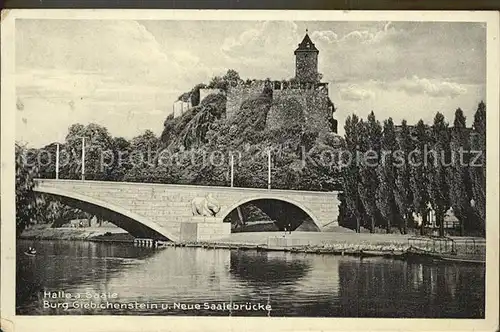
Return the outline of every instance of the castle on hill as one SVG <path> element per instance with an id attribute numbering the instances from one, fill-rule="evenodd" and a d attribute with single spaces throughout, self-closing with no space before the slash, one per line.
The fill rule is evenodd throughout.
<path id="1" fill-rule="evenodd" d="M 236 86 L 229 86 L 226 92 L 226 118 L 232 118 L 240 109 L 245 100 L 257 98 L 267 91 L 272 92 L 272 102 L 266 120 L 266 126 L 271 129 L 277 129 L 294 124 L 301 124 L 303 128 L 321 133 L 330 132 L 337 133 L 337 120 L 333 118 L 335 107 L 329 97 L 328 83 L 321 81 L 321 75 L 318 70 L 318 61 L 319 51 L 306 31 L 305 36 L 294 52 L 295 58 L 295 77 L 289 80 L 277 81 L 264 80 L 240 81 Z M 189 99 L 180 99 L 174 103 L 174 117 L 180 116 L 192 106 Z M 209 94 L 224 92 L 217 89 L 200 89 L 200 102 Z"/>

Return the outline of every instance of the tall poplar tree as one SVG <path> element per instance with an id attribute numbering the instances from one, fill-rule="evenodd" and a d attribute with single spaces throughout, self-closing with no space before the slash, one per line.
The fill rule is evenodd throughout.
<path id="1" fill-rule="evenodd" d="M 469 167 L 470 174 L 472 185 L 472 194 L 474 202 L 473 209 L 479 222 L 478 228 L 485 232 L 486 206 L 486 106 L 484 102 L 480 102 L 480 103 L 474 117 L 472 138 L 471 141 L 471 148 L 472 152 Z M 478 158 L 474 160 L 477 154 Z"/>
<path id="2" fill-rule="evenodd" d="M 449 188 L 447 180 L 446 159 L 449 158 L 449 140 L 448 123 L 446 123 L 443 115 L 438 112 L 435 117 L 431 133 L 432 142 L 431 143 L 432 151 L 428 156 L 430 160 L 429 162 L 431 169 L 428 175 L 430 201 L 436 216 L 436 221 L 439 226 L 439 235 L 444 237 L 444 216 L 450 205 L 449 198 Z"/>
<path id="3" fill-rule="evenodd" d="M 363 127 L 364 129 L 361 135 L 361 140 L 360 149 L 363 154 L 362 162 L 360 164 L 360 181 L 358 184 L 358 191 L 365 210 L 366 214 L 369 219 L 369 223 L 368 227 L 371 233 L 375 233 L 375 226 L 378 210 L 376 202 L 376 198 L 378 185 L 377 171 L 376 170 L 380 161 L 380 149 L 382 129 L 379 121 L 377 121 L 373 112 L 373 110 L 369 115 L 366 122 Z"/>
<path id="4" fill-rule="evenodd" d="M 469 216 L 470 210 L 470 199 L 468 195 L 467 188 L 469 185 L 468 167 L 466 165 L 463 152 L 469 150 L 469 135 L 466 126 L 466 119 L 462 111 L 459 107 L 455 113 L 454 125 L 451 131 L 451 137 L 450 148 L 452 164 L 448 171 L 449 196 L 454 215 L 457 217 L 460 222 L 460 235 L 463 236 L 465 232 L 465 224 Z"/>
<path id="5" fill-rule="evenodd" d="M 429 171 L 428 163 L 425 161 L 424 154 L 429 143 L 428 133 L 429 129 L 427 125 L 424 124 L 423 120 L 419 120 L 415 129 L 415 153 L 411 154 L 409 159 L 411 173 L 410 182 L 414 207 L 416 212 L 421 216 L 422 220 L 420 227 L 420 234 L 424 235 L 427 222 L 429 197 L 427 180 Z"/>
<path id="6" fill-rule="evenodd" d="M 395 188 L 394 176 L 395 172 L 394 167 L 394 161 L 393 154 L 397 147 L 396 137 L 393 120 L 390 118 L 384 121 L 384 127 L 382 136 L 381 151 L 381 160 L 377 169 L 377 175 L 379 183 L 376 194 L 376 204 L 385 222 L 387 233 L 390 233 L 392 221 L 394 219 L 395 211 L 394 186 Z"/>
<path id="7" fill-rule="evenodd" d="M 396 171 L 394 193 L 395 201 L 398 208 L 400 223 L 399 227 L 402 234 L 406 234 L 407 232 L 408 220 L 411 218 L 413 210 L 413 200 L 410 185 L 411 172 L 408 163 L 408 156 L 414 148 L 410 131 L 406 121 L 403 119 L 400 132 L 398 136 L 398 147 L 395 164 L 395 169 Z"/>
<path id="8" fill-rule="evenodd" d="M 363 121 L 359 119 L 355 114 L 347 118 L 344 128 L 345 132 L 345 151 L 342 155 L 342 160 L 343 164 L 342 173 L 343 197 L 347 210 L 349 210 L 349 214 L 355 218 L 356 226 L 356 232 L 360 232 L 361 219 L 364 213 L 362 203 L 358 193 L 357 187 L 360 180 L 359 177 L 359 169 L 355 159 L 357 150 L 359 145 L 360 135 L 360 129 L 364 127 Z"/>

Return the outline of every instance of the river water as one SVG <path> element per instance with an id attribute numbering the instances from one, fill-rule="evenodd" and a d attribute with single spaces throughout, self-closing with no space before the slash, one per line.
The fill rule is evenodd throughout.
<path id="1" fill-rule="evenodd" d="M 37 241 L 38 256 L 28 257 L 22 253 L 34 242 L 20 239 L 17 245 L 16 311 L 21 315 L 89 314 L 140 315 L 285 316 L 321 317 L 431 317 L 484 318 L 485 268 L 477 265 L 461 264 L 414 263 L 383 258 L 360 258 L 299 253 L 214 250 L 195 248 L 168 248 L 162 249 L 140 248 L 125 244 L 60 241 Z"/>

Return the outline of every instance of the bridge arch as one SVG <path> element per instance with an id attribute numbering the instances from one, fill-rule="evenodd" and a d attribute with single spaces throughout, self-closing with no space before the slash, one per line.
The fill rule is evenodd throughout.
<path id="1" fill-rule="evenodd" d="M 303 204 L 295 200 L 280 196 L 276 195 L 260 195 L 257 197 L 249 197 L 242 199 L 228 207 L 221 216 L 223 220 L 231 214 L 236 208 L 241 206 L 247 203 L 251 203 L 255 201 L 264 201 L 264 200 L 285 202 L 292 205 L 299 209 L 307 216 L 311 219 L 316 227 L 320 230 L 321 223 L 318 217 L 308 208 Z"/>
<path id="2" fill-rule="evenodd" d="M 167 239 L 173 241 L 179 241 L 178 237 L 145 216 L 135 213 L 127 209 L 111 203 L 92 197 L 73 192 L 62 190 L 58 188 L 45 188 L 42 190 L 38 190 L 34 190 L 39 193 L 57 197 L 62 199 L 62 201 L 69 205 L 75 206 L 83 210 L 91 210 L 95 212 L 123 218 L 123 222 L 118 222 L 116 218 L 111 218 L 110 222 L 127 231 L 135 236 L 144 237 L 149 237 L 159 239 Z M 146 231 L 147 235 L 141 234 L 133 234 L 138 232 L 142 233 Z"/>

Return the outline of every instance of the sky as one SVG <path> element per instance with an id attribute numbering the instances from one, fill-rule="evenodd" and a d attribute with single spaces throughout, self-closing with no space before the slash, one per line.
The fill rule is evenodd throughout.
<path id="1" fill-rule="evenodd" d="M 17 102 L 16 139 L 34 147 L 40 147 L 55 141 L 64 141 L 69 125 L 76 123 L 97 123 L 106 127 L 111 135 L 132 138 L 149 129 L 159 135 L 163 129 L 163 121 L 172 111 L 172 105 L 179 95 L 201 82 L 208 83 L 211 77 L 224 74 L 228 69 L 235 69 L 243 79 L 250 78 L 280 80 L 295 76 L 294 51 L 308 29 L 311 38 L 319 50 L 319 71 L 329 86 L 330 97 L 335 105 L 340 135 L 347 116 L 354 113 L 364 118 L 373 110 L 380 121 L 390 117 L 399 124 L 405 118 L 410 124 L 422 119 L 430 124 L 437 111 L 443 113 L 449 122 L 453 122 L 454 112 L 459 107 L 463 109 L 469 126 L 478 103 L 486 98 L 486 27 L 484 23 L 431 22 L 386 22 L 200 21 L 67 20 L 32 20 L 16 20 L 16 95 Z"/>

